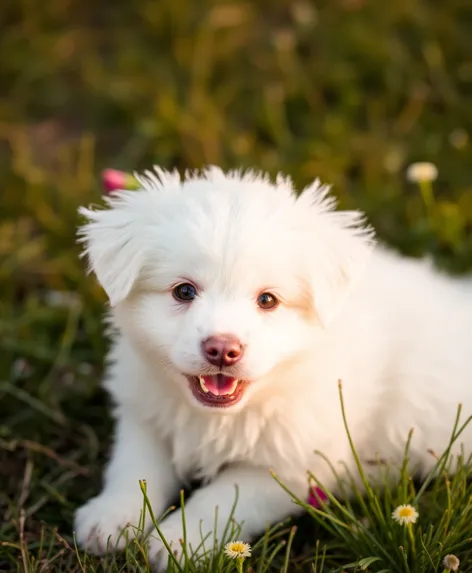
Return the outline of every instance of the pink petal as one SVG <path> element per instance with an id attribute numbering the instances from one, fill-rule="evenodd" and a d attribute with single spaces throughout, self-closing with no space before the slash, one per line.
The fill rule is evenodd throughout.
<path id="1" fill-rule="evenodd" d="M 126 173 L 118 170 L 112 169 L 105 169 L 102 174 L 102 183 L 104 188 L 107 193 L 111 192 L 115 190 L 122 190 L 126 188 Z"/>
<path id="2" fill-rule="evenodd" d="M 328 498 L 324 491 L 320 487 L 312 486 L 309 491 L 308 504 L 312 506 L 317 509 L 321 507 L 322 504 L 328 500 Z"/>

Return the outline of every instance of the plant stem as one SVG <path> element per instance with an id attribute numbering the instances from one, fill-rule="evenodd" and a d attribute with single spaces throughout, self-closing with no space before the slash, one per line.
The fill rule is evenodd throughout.
<path id="1" fill-rule="evenodd" d="M 419 183 L 420 191 L 423 201 L 425 205 L 428 217 L 432 223 L 434 216 L 434 201 L 433 190 L 432 186 L 431 181 L 427 180 L 421 180 Z"/>

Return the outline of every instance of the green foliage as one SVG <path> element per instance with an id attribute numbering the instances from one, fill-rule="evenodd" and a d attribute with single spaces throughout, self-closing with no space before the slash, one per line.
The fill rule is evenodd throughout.
<path id="1" fill-rule="evenodd" d="M 328 492 L 329 503 L 318 509 L 309 506 L 301 499 L 296 500 L 332 538 L 337 540 L 344 559 L 352 559 L 351 563 L 342 562 L 341 570 L 369 571 L 379 573 L 415 573 L 444 571 L 443 563 L 445 555 L 454 554 L 461 560 L 461 571 L 472 570 L 470 513 L 472 509 L 472 487 L 468 479 L 471 469 L 471 459 L 461 455 L 454 459 L 449 452 L 453 444 L 460 441 L 460 435 L 472 419 L 460 421 L 461 407 L 459 407 L 455 425 L 452 431 L 449 446 L 440 456 L 431 452 L 432 456 L 437 456 L 436 464 L 419 487 L 415 483 L 409 465 L 409 450 L 413 432 L 408 436 L 402 468 L 393 468 L 379 461 L 381 480 L 375 481 L 369 480 L 366 467 L 361 464 L 354 444 L 351 440 L 340 389 L 342 413 L 354 456 L 357 463 L 357 472 L 344 482 L 337 476 L 341 489 L 348 487 L 354 494 L 351 499 L 341 503 Z M 419 511 L 418 520 L 406 525 L 397 523 L 393 516 L 394 510 L 404 503 Z M 334 560 L 328 551 L 326 562 L 332 571 L 338 571 L 339 555 Z"/>
<path id="2" fill-rule="evenodd" d="M 108 443 L 110 424 L 104 393 L 97 388 L 106 346 L 100 321 L 105 298 L 93 279 L 88 279 L 75 242 L 78 206 L 100 200 L 99 172 L 105 167 L 130 170 L 158 163 L 166 167 L 193 168 L 212 162 L 226 167 L 255 166 L 272 172 L 287 171 L 301 187 L 317 176 L 333 184 L 342 207 L 364 209 L 383 240 L 411 255 L 431 254 L 441 266 L 460 273 L 472 268 L 472 183 L 471 172 L 472 14 L 467 0 L 398 0 L 388 3 L 371 0 L 283 0 L 233 1 L 145 0 L 86 3 L 75 0 L 3 0 L 0 4 L 0 494 L 0 567 L 31 571 L 146 571 L 146 559 L 134 544 L 123 557 L 100 560 L 76 554 L 70 532 L 73 508 L 98 489 L 100 469 Z M 416 494 L 404 484 L 388 495 L 376 494 L 382 513 L 372 514 L 368 501 L 339 507 L 334 500 L 329 509 L 344 526 L 334 527 L 332 519 L 315 512 L 301 522 L 293 540 L 287 524 L 262 539 L 248 565 L 256 571 L 326 571 L 355 564 L 358 570 L 437 571 L 443 550 L 456 551 L 463 559 L 461 571 L 471 570 L 466 546 L 472 535 L 468 520 L 470 491 L 462 468 L 454 478 L 436 480 L 420 505 L 420 523 L 415 532 L 417 554 L 432 556 L 415 562 L 403 530 L 389 521 L 391 506 Z M 439 170 L 431 204 L 426 205 L 418 188 L 405 180 L 405 166 L 416 160 L 433 161 Z M 371 520 L 371 533 L 349 534 L 353 515 Z M 398 557 L 400 540 L 407 559 L 394 568 L 377 546 Z"/>

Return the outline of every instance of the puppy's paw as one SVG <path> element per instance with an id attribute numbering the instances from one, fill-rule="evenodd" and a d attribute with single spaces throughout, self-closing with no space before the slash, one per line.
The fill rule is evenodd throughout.
<path id="1" fill-rule="evenodd" d="M 203 563 L 203 557 L 209 553 L 214 547 L 214 542 L 213 535 L 202 527 L 200 520 L 196 520 L 186 514 L 186 552 L 194 564 L 198 564 Z M 181 512 L 176 510 L 159 524 L 159 528 L 167 543 L 170 547 L 175 558 L 181 564 L 183 560 L 183 529 Z M 148 542 L 148 552 L 149 560 L 152 565 L 153 571 L 160 573 L 167 571 L 167 567 L 169 556 L 168 551 L 161 539 L 158 533 L 154 530 L 149 537 Z"/>
<path id="2" fill-rule="evenodd" d="M 139 496 L 125 497 L 118 495 L 102 494 L 90 500 L 76 511 L 74 528 L 78 545 L 88 552 L 98 555 L 123 549 L 128 541 L 135 538 L 139 533 L 138 526 L 140 522 L 140 513 L 142 509 L 142 501 Z"/>

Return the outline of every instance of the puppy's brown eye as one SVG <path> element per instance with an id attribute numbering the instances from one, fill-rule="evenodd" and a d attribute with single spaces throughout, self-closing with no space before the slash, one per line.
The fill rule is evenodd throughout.
<path id="1" fill-rule="evenodd" d="M 257 303 L 260 308 L 264 310 L 269 310 L 273 309 L 277 306 L 279 301 L 278 302 L 277 298 L 273 295 L 269 293 L 265 292 L 260 294 L 257 300 Z"/>
<path id="2" fill-rule="evenodd" d="M 172 292 L 175 299 L 182 302 L 190 302 L 196 298 L 197 294 L 197 290 L 192 284 L 188 283 L 183 283 L 178 285 L 174 288 Z"/>

